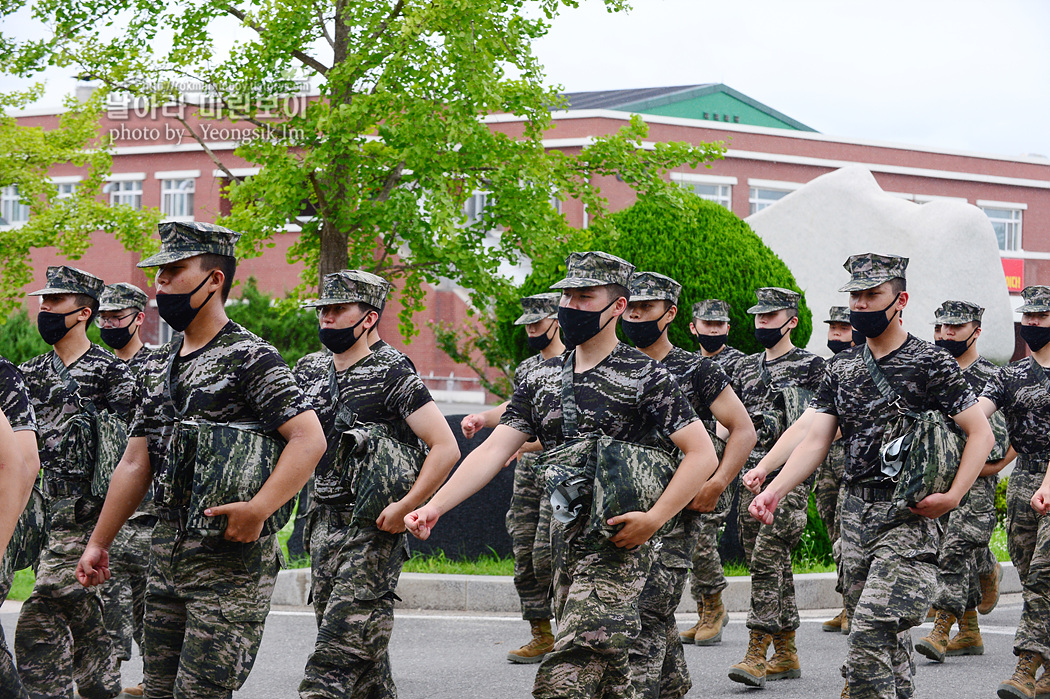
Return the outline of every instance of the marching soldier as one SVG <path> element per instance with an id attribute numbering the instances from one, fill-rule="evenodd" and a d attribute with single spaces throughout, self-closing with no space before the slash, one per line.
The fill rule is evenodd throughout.
<path id="1" fill-rule="evenodd" d="M 985 601 L 988 612 L 995 606 L 998 596 L 998 582 L 1002 576 L 1001 567 L 992 556 L 991 576 L 995 583 L 988 589 L 982 590 L 979 568 L 991 554 L 988 545 L 997 523 L 994 501 L 999 471 L 1012 461 L 1016 454 L 1008 451 L 1005 426 L 1000 417 L 990 420 L 999 445 L 1003 444 L 1000 454 L 993 453 L 969 491 L 969 498 L 951 511 L 942 535 L 938 559 L 938 583 L 932 606 L 935 618 L 932 632 L 918 641 L 914 647 L 919 653 L 936 662 L 942 662 L 946 656 L 983 654 L 984 648 L 977 617 L 977 609 Z M 941 326 L 941 338 L 934 342 L 955 357 L 969 386 L 979 395 L 1000 369 L 979 354 L 976 345 L 981 332 L 982 307 L 969 302 L 948 300 L 935 311 L 936 324 Z M 958 620 L 959 633 L 949 640 L 950 627 Z"/>
<path id="2" fill-rule="evenodd" d="M 514 560 L 514 582 L 521 602 L 523 619 L 530 623 L 533 638 L 520 648 L 508 652 L 507 659 L 515 663 L 537 663 L 553 648 L 554 638 L 551 626 L 551 569 L 551 510 L 549 501 L 545 496 L 541 475 L 537 470 L 535 450 L 542 448 L 536 440 L 527 443 L 518 454 L 515 469 L 513 491 L 506 519 L 507 530 L 511 537 Z M 523 314 L 515 321 L 515 325 L 525 325 L 528 346 L 538 352 L 521 362 L 515 371 L 514 386 L 522 384 L 530 373 L 544 362 L 562 354 L 566 350 L 561 340 L 557 319 L 559 293 L 545 293 L 521 298 Z M 494 428 L 508 405 L 504 403 L 482 413 L 467 415 L 461 425 L 465 437 L 470 438 L 484 427 Z"/>
<path id="3" fill-rule="evenodd" d="M 143 623 L 151 532 L 157 520 L 151 498 L 146 497 L 140 510 L 135 513 L 121 530 L 109 551 L 112 576 L 100 589 L 103 601 L 106 624 L 112 638 L 118 659 L 123 662 L 131 659 L 132 641 L 143 649 Z M 145 347 L 141 334 L 148 297 L 144 291 L 129 283 L 106 285 L 101 298 L 97 321 L 102 341 L 126 364 L 136 378 L 153 351 Z M 124 689 L 124 695 L 143 696 L 142 683 Z"/>
<path id="4" fill-rule="evenodd" d="M 12 540 L 19 517 L 29 499 L 39 468 L 39 457 L 37 447 L 37 427 L 35 415 L 23 377 L 16 367 L 5 358 L 0 357 L 0 464 L 4 464 L 0 471 L 0 551 L 8 552 L 10 547 L 18 547 L 22 542 Z M 0 628 L 0 695 L 14 699 L 28 699 L 28 695 L 20 680 L 10 651 Z M 0 604 L 7 597 L 13 581 L 14 569 L 11 551 L 4 555 L 0 568 Z"/>
<path id="5" fill-rule="evenodd" d="M 77 420 L 93 420 L 102 410 L 119 417 L 129 414 L 135 382 L 125 364 L 87 339 L 86 327 L 97 311 L 104 284 L 99 278 L 72 267 L 48 267 L 46 288 L 30 294 L 42 297 L 37 322 L 41 337 L 55 349 L 24 363 L 21 368 L 37 418 L 44 492 L 48 502 L 51 526 L 47 546 L 41 555 L 33 592 L 21 609 L 15 636 L 15 650 L 22 682 L 33 697 L 68 697 L 75 680 L 81 695 L 90 699 L 114 697 L 121 692 L 119 664 L 104 626 L 102 604 L 98 592 L 77 586 L 75 574 L 78 557 L 102 508 L 102 496 L 92 493 L 92 480 L 97 466 L 92 445 L 75 443 L 72 438 L 85 432 L 74 428 Z M 116 451 L 123 445 L 106 445 Z M 95 422 L 86 430 L 95 432 Z"/>
<path id="6" fill-rule="evenodd" d="M 259 646 L 278 567 L 279 552 L 272 515 L 295 495 L 326 449 L 322 429 L 278 351 L 226 317 L 224 306 L 237 268 L 233 250 L 239 234 L 219 226 L 191 221 L 160 224 L 161 252 L 139 263 L 139 267 L 157 267 L 157 303 L 160 316 L 182 335 L 148 360 L 139 375 L 139 393 L 127 448 L 113 476 L 103 511 L 77 568 L 77 577 L 84 586 L 98 585 L 110 577 L 108 550 L 124 522 L 134 514 L 153 482 L 159 520 L 153 530 L 144 627 L 145 695 L 228 699 L 249 675 Z M 203 506 L 208 498 L 226 504 Z"/>
<path id="7" fill-rule="evenodd" d="M 771 523 L 759 523 L 747 515 L 747 508 L 766 473 L 755 468 L 786 427 L 800 416 L 809 397 L 819 384 L 824 359 L 792 345 L 791 332 L 798 325 L 799 293 L 786 289 L 767 287 L 756 290 L 757 304 L 747 310 L 755 316 L 755 337 L 767 349 L 740 360 L 733 378 L 734 386 L 757 428 L 758 441 L 743 472 L 742 482 L 748 487 L 740 490 L 739 527 L 752 578 L 750 608 L 747 621 L 751 636 L 745 658 L 730 668 L 729 678 L 749 686 L 762 687 L 768 681 L 801 677 L 794 632 L 800 624 L 794 593 L 791 553 L 799 541 L 806 523 L 809 492 L 808 484 L 799 484 L 787 496 L 779 516 Z M 772 644 L 773 654 L 767 661 L 766 654 Z"/>
<path id="8" fill-rule="evenodd" d="M 770 523 L 781 500 L 808 477 L 825 457 L 841 422 L 848 455 L 844 477 L 846 492 L 841 508 L 841 541 L 850 625 L 843 695 L 858 699 L 912 696 L 910 628 L 923 622 L 934 586 L 938 535 L 935 519 L 958 505 L 981 469 L 995 439 L 955 361 L 947 352 L 908 334 L 897 320 L 909 300 L 904 279 L 907 258 L 870 254 L 852 255 L 845 264 L 852 280 L 840 290 L 850 292 L 851 325 L 866 336 L 866 347 L 841 353 L 830 360 L 812 405 L 815 410 L 808 431 L 779 474 L 753 502 L 749 512 L 763 523 Z M 895 503 L 893 478 L 884 472 L 880 447 L 889 422 L 897 416 L 896 404 L 916 412 L 938 410 L 951 417 L 967 436 L 957 475 L 948 492 L 932 494 L 906 510 Z M 896 399 L 879 387 L 877 382 L 888 383 Z"/>
<path id="9" fill-rule="evenodd" d="M 725 373 L 715 362 L 671 345 L 667 332 L 676 315 L 681 284 L 666 276 L 651 272 L 640 272 L 631 276 L 629 305 L 620 323 L 625 335 L 636 347 L 668 370 L 702 421 L 710 424 L 716 421 L 728 429 L 729 435 L 719 467 L 680 516 L 675 527 L 661 537 L 661 542 L 640 599 L 641 631 L 630 652 L 634 683 L 639 696 L 666 699 L 684 696 L 692 686 L 681 643 L 688 632 L 700 646 L 718 643 L 728 618 L 720 597 L 727 584 L 716 547 L 718 528 L 725 519 L 725 509 L 714 512 L 723 492 L 737 477 L 755 443 L 755 430 L 745 408 L 734 392 Z M 680 637 L 674 616 L 696 553 L 704 562 L 701 570 L 696 570 L 699 623 Z"/>
<path id="10" fill-rule="evenodd" d="M 558 632 L 554 648 L 540 664 L 533 690 L 534 697 L 635 697 L 627 649 L 639 633 L 638 602 L 655 553 L 650 538 L 673 516 L 686 506 L 717 467 L 717 457 L 704 427 L 667 371 L 654 361 L 617 340 L 615 320 L 625 311 L 633 265 L 602 252 L 572 253 L 567 260 L 567 277 L 551 287 L 562 290 L 558 321 L 573 352 L 540 365 L 518 386 L 499 424 L 485 443 L 471 453 L 429 503 L 406 517 L 406 523 L 415 536 L 426 539 L 442 514 L 482 488 L 532 435 L 544 445 L 545 475 L 559 522 L 554 590 Z M 643 447 L 655 431 L 667 436 L 685 454 L 679 465 Z M 602 465 L 589 466 L 596 452 Z"/>
<path id="11" fill-rule="evenodd" d="M 720 299 L 707 299 L 693 304 L 692 311 L 693 318 L 690 324 L 690 330 L 696 338 L 702 356 L 713 360 L 732 378 L 736 366 L 746 355 L 738 349 L 728 346 L 727 342 L 730 326 L 729 305 Z"/>
<path id="12" fill-rule="evenodd" d="M 1050 582 L 1050 518 L 1046 517 L 1050 496 L 1046 474 L 1050 453 L 1050 286 L 1028 286 L 1022 292 L 1025 303 L 1016 310 L 1022 314 L 1021 337 L 1032 352 L 1031 356 L 1008 364 L 990 379 L 980 399 L 985 415 L 1000 409 L 1005 417 L 1011 445 L 1019 455 L 1007 489 L 1007 547 L 1021 581 L 1024 605 L 1014 644 L 1014 654 L 1019 658 L 1013 675 L 998 687 L 998 696 L 1004 699 L 1029 699 L 1050 692 L 1050 678 L 1045 671 L 1037 682 L 1036 674 L 1040 666 L 1050 667 L 1050 592 L 1047 587 Z"/>
<path id="13" fill-rule="evenodd" d="M 296 365 L 295 374 L 322 421 L 330 446 L 315 475 L 314 502 L 310 529 L 311 596 L 319 629 L 314 650 L 308 660 L 298 695 L 304 699 L 383 696 L 396 696 L 387 649 L 393 625 L 394 590 L 407 554 L 404 535 L 406 514 L 426 500 L 441 484 L 460 456 L 454 435 L 419 377 L 393 352 L 374 352 L 364 339 L 385 305 L 387 284 L 381 277 L 352 269 L 325 275 L 321 298 L 307 305 L 319 309 L 319 338 L 329 352 L 309 354 Z M 365 458 L 347 463 L 339 442 L 343 431 L 384 424 L 400 442 L 423 441 L 430 450 L 409 487 L 400 499 L 385 497 L 406 474 L 391 470 L 390 454 L 371 449 Z M 380 493 L 362 485 L 365 469 L 373 475 Z"/>

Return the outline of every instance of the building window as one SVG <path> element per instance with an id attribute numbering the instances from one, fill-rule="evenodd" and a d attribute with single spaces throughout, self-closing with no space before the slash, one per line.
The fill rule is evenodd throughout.
<path id="1" fill-rule="evenodd" d="M 728 209 L 731 209 L 731 202 L 732 186 L 724 184 L 708 184 L 686 181 L 679 181 L 678 184 L 684 188 L 690 190 L 698 196 L 703 199 L 715 202 L 723 206 Z"/>
<path id="2" fill-rule="evenodd" d="M 56 198 L 60 200 L 73 198 L 75 194 L 77 186 L 77 183 L 73 182 L 62 182 L 56 184 Z"/>
<path id="3" fill-rule="evenodd" d="M 17 184 L 0 188 L 0 225 L 19 225 L 28 221 L 30 213 L 29 206 L 21 202 Z"/>
<path id="4" fill-rule="evenodd" d="M 791 192 L 788 190 L 780 190 L 754 187 L 750 187 L 749 194 L 750 214 L 753 214 L 775 203 Z"/>
<path id="5" fill-rule="evenodd" d="M 1022 211 L 1018 209 L 1013 209 L 981 207 L 991 222 L 997 238 L 999 249 L 1003 251 L 1018 251 L 1022 249 Z"/>
<path id="6" fill-rule="evenodd" d="M 134 209 L 141 209 L 142 189 L 142 180 L 128 180 L 126 181 L 112 181 L 107 184 L 104 190 L 110 194 L 110 206 L 127 205 Z"/>
<path id="7" fill-rule="evenodd" d="M 464 205 L 464 211 L 467 226 L 474 226 L 483 218 L 484 211 L 488 204 L 488 199 L 489 193 L 485 192 L 475 192 L 471 197 L 467 199 Z"/>
<path id="8" fill-rule="evenodd" d="M 161 181 L 162 187 L 162 198 L 161 209 L 163 214 L 169 218 L 185 218 L 189 219 L 193 218 L 195 183 L 195 179 L 165 179 Z"/>

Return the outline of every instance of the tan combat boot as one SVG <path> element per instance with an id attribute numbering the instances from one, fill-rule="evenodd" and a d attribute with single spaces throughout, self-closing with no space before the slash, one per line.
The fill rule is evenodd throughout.
<path id="1" fill-rule="evenodd" d="M 728 675 L 731 680 L 753 687 L 764 687 L 766 679 L 766 653 L 772 640 L 770 634 L 757 630 L 751 629 L 748 648 L 744 659 L 730 668 Z"/>
<path id="2" fill-rule="evenodd" d="M 1035 684 L 1035 699 L 1050 699 L 1050 674 L 1045 669 L 1042 675 Z"/>
<path id="3" fill-rule="evenodd" d="M 948 611 L 937 609 L 934 621 L 934 627 L 930 634 L 920 639 L 915 645 L 915 651 L 936 662 L 943 662 L 951 629 L 956 620 L 955 616 Z"/>
<path id="4" fill-rule="evenodd" d="M 842 613 L 842 622 L 841 633 L 844 635 L 848 635 L 850 632 L 850 621 L 849 616 L 847 610 L 844 609 Z"/>
<path id="5" fill-rule="evenodd" d="M 986 615 L 991 612 L 996 606 L 998 602 L 1000 593 L 1000 585 L 1003 574 L 1003 570 L 1000 563 L 996 562 L 994 571 L 988 575 L 982 575 L 979 577 L 981 596 L 981 601 L 977 608 L 978 613 Z"/>
<path id="6" fill-rule="evenodd" d="M 959 631 L 949 642 L 946 648 L 945 655 L 950 657 L 966 655 L 982 655 L 984 651 L 983 640 L 980 633 L 976 609 L 968 609 L 959 621 Z"/>
<path id="7" fill-rule="evenodd" d="M 844 686 L 842 691 L 840 695 L 840 699 L 849 699 L 850 695 L 849 685 L 847 680 Z"/>
<path id="8" fill-rule="evenodd" d="M 822 624 L 822 630 L 828 632 L 841 632 L 846 615 L 845 609 L 842 609 L 836 616 Z"/>
<path id="9" fill-rule="evenodd" d="M 801 673 L 795 640 L 795 629 L 781 631 L 773 635 L 772 640 L 775 654 L 767 661 L 766 670 L 766 680 L 771 681 L 783 679 L 799 678 Z"/>
<path id="10" fill-rule="evenodd" d="M 1000 699 L 1033 699 L 1036 695 L 1036 685 L 1035 674 L 1041 663 L 1041 655 L 1031 651 L 1022 651 L 1019 656 L 1017 665 L 1012 677 L 998 686 L 997 694 Z"/>
<path id="11" fill-rule="evenodd" d="M 697 632 L 704 625 L 704 601 L 705 597 L 703 595 L 697 602 L 697 607 L 698 621 L 694 626 L 687 630 L 680 633 L 680 638 L 682 643 L 685 644 L 693 643 Z"/>
<path id="12" fill-rule="evenodd" d="M 728 616 L 721 599 L 720 593 L 703 597 L 704 612 L 696 628 L 693 642 L 699 646 L 707 646 L 716 644 L 721 641 L 723 628 L 728 624 Z"/>
<path id="13" fill-rule="evenodd" d="M 526 664 L 540 662 L 547 653 L 552 650 L 554 643 L 550 619 L 530 620 L 533 638 L 529 643 L 516 650 L 508 652 L 507 658 L 511 663 Z"/>
<path id="14" fill-rule="evenodd" d="M 142 683 L 140 683 L 132 687 L 123 688 L 123 695 L 131 697 L 140 697 L 144 696 L 144 688 Z"/>

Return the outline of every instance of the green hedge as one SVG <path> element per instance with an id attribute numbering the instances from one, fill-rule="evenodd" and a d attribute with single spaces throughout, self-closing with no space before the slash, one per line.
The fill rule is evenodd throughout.
<path id="1" fill-rule="evenodd" d="M 698 347 L 688 330 L 692 303 L 707 298 L 721 298 L 731 304 L 731 329 L 729 343 L 747 353 L 758 352 L 761 348 L 754 337 L 754 321 L 745 311 L 755 303 L 754 289 L 767 286 L 783 287 L 802 292 L 788 268 L 761 240 L 744 221 L 722 206 L 682 191 L 666 195 L 640 199 L 636 204 L 605 219 L 601 226 L 570 241 L 570 249 L 597 249 L 619 256 L 634 264 L 639 271 L 653 271 L 672 277 L 683 285 L 677 316 L 669 331 L 672 344 L 692 350 Z M 534 261 L 533 270 L 522 286 L 521 296 L 547 291 L 550 284 L 565 276 L 564 256 Z M 499 333 L 520 361 L 529 355 L 524 334 L 511 323 L 521 313 L 517 303 L 503 303 L 496 308 Z M 812 331 L 812 315 L 802 297 L 799 323 L 793 335 L 796 346 L 806 346 Z"/>

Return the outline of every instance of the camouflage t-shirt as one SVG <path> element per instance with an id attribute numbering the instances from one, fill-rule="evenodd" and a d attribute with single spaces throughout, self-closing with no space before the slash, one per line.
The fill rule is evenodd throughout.
<path id="1" fill-rule="evenodd" d="M 777 405 L 775 388 L 796 387 L 816 391 L 819 386 L 825 362 L 823 358 L 800 348 L 792 347 L 787 353 L 771 361 L 766 360 L 764 351 L 748 355 L 737 364 L 735 373 L 729 375 L 734 389 L 752 418 L 758 433 L 758 448 L 769 449 L 779 436 L 779 431 L 787 427 L 786 418 L 776 431 L 765 424 L 762 413 L 785 412 Z"/>
<path id="2" fill-rule="evenodd" d="M 654 443 L 653 433 L 668 436 L 697 420 L 697 416 L 667 369 L 636 349 L 621 343 L 596 366 L 585 372 L 572 374 L 579 435 L 605 435 L 621 441 L 645 444 Z M 547 449 L 567 441 L 562 428 L 562 366 L 567 354 L 546 361 L 529 374 L 515 390 L 500 422 L 523 433 L 536 436 Z"/>
<path id="3" fill-rule="evenodd" d="M 395 348 L 382 340 L 379 340 L 369 347 L 373 353 L 385 354 L 404 363 L 413 373 L 419 373 L 414 363 L 408 355 Z"/>
<path id="4" fill-rule="evenodd" d="M 709 358 L 721 367 L 728 376 L 733 377 L 739 364 L 747 355 L 743 352 L 727 345 L 720 352 Z M 700 352 L 696 352 L 697 356 L 702 356 Z"/>
<path id="5" fill-rule="evenodd" d="M 61 448 L 73 417 L 79 410 L 77 402 L 55 365 L 61 361 L 52 350 L 22 364 L 20 368 L 25 378 L 31 401 L 37 417 L 41 467 L 46 474 L 61 477 L 68 474 Z M 78 393 L 82 400 L 91 401 L 97 410 L 105 410 L 122 417 L 130 413 L 136 383 L 126 364 L 104 349 L 92 344 L 90 349 L 66 368 L 79 387 Z"/>
<path id="6" fill-rule="evenodd" d="M 1020 454 L 1040 454 L 1050 451 L 1050 371 L 1042 367 L 1031 356 L 1004 366 L 990 378 L 984 389 L 983 396 L 992 400 L 1005 417 L 1012 447 Z"/>
<path id="7" fill-rule="evenodd" d="M 896 414 L 890 400 L 881 393 L 867 369 L 863 357 L 864 344 L 843 351 L 828 360 L 822 382 L 811 404 L 817 411 L 836 416 L 845 441 L 846 461 L 844 480 L 847 484 L 862 482 L 888 488 L 893 482 L 882 474 L 880 450 L 884 431 L 891 417 Z M 938 410 L 949 416 L 954 416 L 976 403 L 976 398 L 954 358 L 945 350 L 909 334 L 902 346 L 876 361 L 890 384 L 908 409 L 918 412 Z"/>
<path id="8" fill-rule="evenodd" d="M 148 347 L 144 346 L 127 361 L 127 365 L 132 372 L 136 377 L 141 373 L 144 367 L 151 357 L 158 352 L 162 352 L 162 348 L 156 348 L 152 349 Z"/>
<path id="9" fill-rule="evenodd" d="M 261 423 L 263 431 L 274 431 L 290 419 L 310 409 L 288 366 L 273 346 L 230 320 L 205 347 L 175 360 L 171 374 L 173 396 L 166 393 L 167 366 L 181 346 L 181 338 L 166 345 L 148 357 L 139 377 L 138 400 L 129 435 L 147 438 L 150 460 L 155 476 L 159 474 L 176 422 L 181 419 L 210 421 L 215 423 L 250 422 Z"/>
<path id="10" fill-rule="evenodd" d="M 1001 368 L 982 356 L 978 356 L 978 359 L 969 366 L 963 370 L 963 375 L 969 385 L 976 395 L 981 395 L 989 381 L 1000 371 Z"/>
<path id="11" fill-rule="evenodd" d="M 37 431 L 37 424 L 34 410 L 30 400 L 25 381 L 21 373 L 15 365 L 5 358 L 0 357 L 0 407 L 15 432 L 26 430 Z"/>
<path id="12" fill-rule="evenodd" d="M 513 383 L 515 388 L 525 381 L 529 374 L 544 363 L 543 355 L 538 353 L 527 358 L 520 363 L 515 370 L 513 379 Z"/>
<path id="13" fill-rule="evenodd" d="M 671 351 L 660 362 L 674 377 L 683 393 L 701 420 L 708 421 L 713 419 L 710 409 L 710 405 L 730 383 L 729 378 L 720 366 L 710 359 L 677 347 L 672 347 Z"/>
<path id="14" fill-rule="evenodd" d="M 395 428 L 395 433 L 407 442 L 415 439 L 405 419 L 433 400 L 419 375 L 410 369 L 398 351 L 370 352 L 354 365 L 336 373 L 340 400 L 354 414 L 357 423 L 385 423 Z M 330 378 L 333 367 L 332 355 L 327 352 L 317 352 L 305 356 L 295 365 L 294 374 L 310 404 L 317 413 L 328 440 L 328 450 L 315 471 L 315 486 L 318 499 L 322 501 L 341 498 L 350 494 L 341 492 L 338 480 L 333 477 L 331 466 L 339 445 L 338 427 L 336 423 L 336 405 L 333 400 Z"/>

